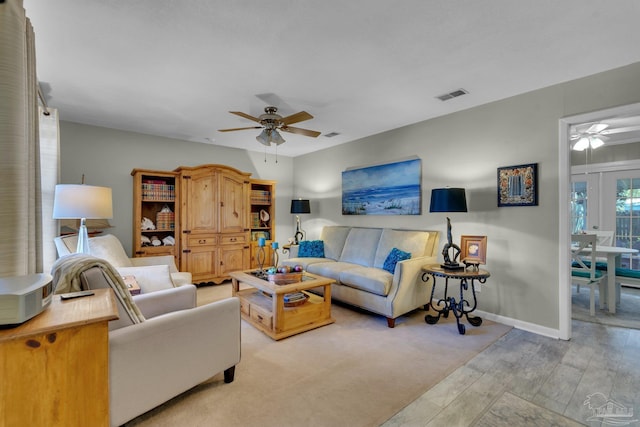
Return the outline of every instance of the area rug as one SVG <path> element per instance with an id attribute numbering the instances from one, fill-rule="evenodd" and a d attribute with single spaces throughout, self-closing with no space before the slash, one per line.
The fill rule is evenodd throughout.
<path id="1" fill-rule="evenodd" d="M 453 316 L 434 325 L 424 323 L 425 310 L 418 310 L 396 320 L 396 328 L 388 329 L 385 317 L 359 311 L 347 306 L 334 304 L 331 310 L 336 323 L 278 341 L 274 341 L 243 321 L 242 328 L 241 362 L 236 367 L 235 382 L 228 384 L 223 383 L 221 374 L 126 424 L 130 426 L 223 426 L 227 427 L 338 426 L 378 426 L 510 330 L 507 326 L 485 320 L 479 328 L 468 326 L 466 335 L 459 335 Z M 199 304 L 208 298 L 217 299 L 230 293 L 223 285 L 214 287 L 215 297 L 201 297 L 204 292 L 199 291 Z"/>
<path id="2" fill-rule="evenodd" d="M 583 286 L 578 294 L 574 284 L 572 287 L 572 318 L 578 320 L 610 326 L 614 326 L 627 328 L 640 329 L 640 289 L 627 287 L 622 287 L 620 304 L 616 308 L 616 313 L 610 313 L 606 308 L 602 310 L 598 308 L 599 302 L 599 293 L 596 289 L 596 311 L 595 316 L 591 316 L 589 311 L 590 297 L 589 287 Z"/>

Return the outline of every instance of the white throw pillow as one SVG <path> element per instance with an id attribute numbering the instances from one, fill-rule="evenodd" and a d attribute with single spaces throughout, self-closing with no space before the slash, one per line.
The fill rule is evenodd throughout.
<path id="1" fill-rule="evenodd" d="M 117 271 L 123 276 L 134 276 L 140 288 L 142 294 L 153 292 L 166 289 L 173 288 L 174 285 L 170 275 L 169 266 L 165 265 L 155 265 L 153 266 L 121 267 L 116 267 Z"/>

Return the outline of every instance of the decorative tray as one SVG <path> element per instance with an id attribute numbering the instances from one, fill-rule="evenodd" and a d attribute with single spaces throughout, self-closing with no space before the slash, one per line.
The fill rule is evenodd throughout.
<path id="1" fill-rule="evenodd" d="M 294 307 L 299 306 L 305 304 L 309 297 L 310 296 L 305 293 L 301 292 L 296 292 L 298 293 L 291 294 L 287 294 L 285 295 L 284 306 L 287 307 Z M 287 297 L 293 298 L 289 301 Z"/>
<path id="2" fill-rule="evenodd" d="M 268 274 L 267 279 L 270 282 L 280 285 L 295 283 L 301 282 L 303 273 L 301 272 L 294 272 L 290 273 L 284 273 Z"/>

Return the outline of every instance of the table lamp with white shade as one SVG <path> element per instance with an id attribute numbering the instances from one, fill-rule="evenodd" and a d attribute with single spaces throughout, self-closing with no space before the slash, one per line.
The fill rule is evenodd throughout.
<path id="1" fill-rule="evenodd" d="M 53 219 L 80 219 L 80 226 L 78 233 L 77 253 L 90 253 L 86 223 L 86 219 L 109 219 L 113 217 L 112 198 L 112 188 L 86 185 L 82 184 L 78 185 L 74 184 L 60 184 L 55 187 L 53 214 Z"/>

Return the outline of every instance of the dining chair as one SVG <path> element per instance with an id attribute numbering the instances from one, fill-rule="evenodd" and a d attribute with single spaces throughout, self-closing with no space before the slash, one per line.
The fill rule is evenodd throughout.
<path id="1" fill-rule="evenodd" d="M 572 236 L 571 256 L 572 268 L 571 272 L 572 278 L 572 284 L 576 284 L 579 290 L 579 285 L 588 285 L 590 288 L 590 315 L 595 317 L 595 290 L 597 286 L 599 290 L 599 308 L 603 308 L 603 303 L 606 299 L 606 281 L 607 273 L 596 268 L 596 258 L 597 236 L 594 234 L 577 234 Z"/>

